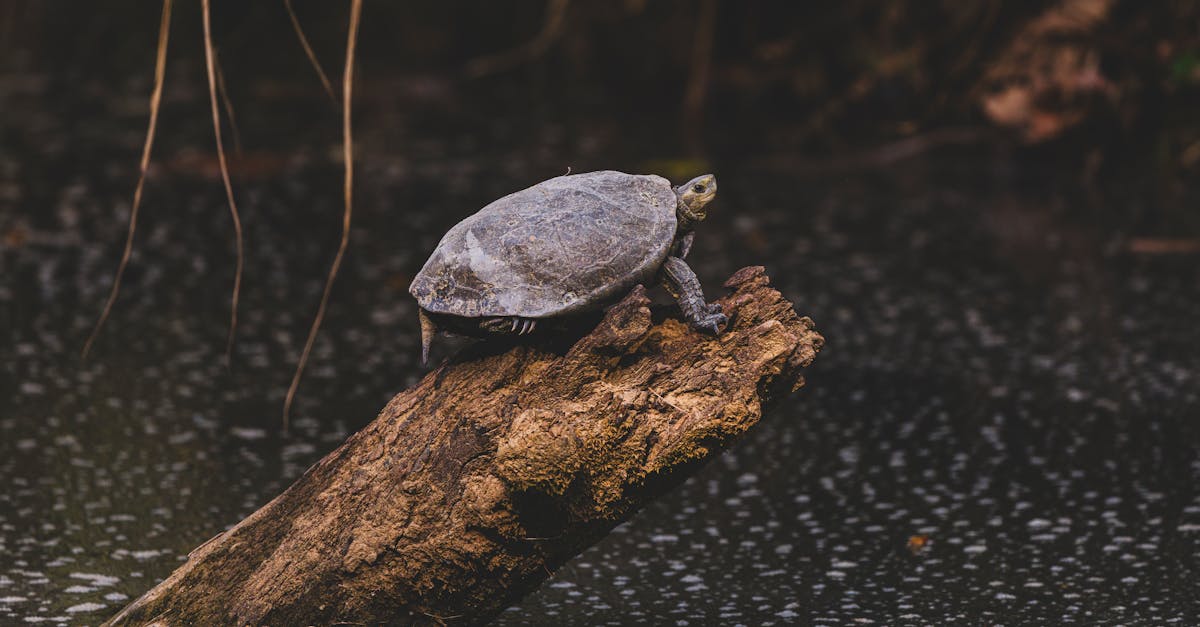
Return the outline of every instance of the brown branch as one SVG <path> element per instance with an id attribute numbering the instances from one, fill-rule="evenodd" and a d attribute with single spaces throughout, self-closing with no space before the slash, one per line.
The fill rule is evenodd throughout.
<path id="1" fill-rule="evenodd" d="M 283 0 L 290 18 L 292 25 L 300 43 L 310 63 L 316 72 L 325 90 L 336 108 L 338 102 L 337 97 L 329 80 L 307 38 L 291 3 L 291 0 Z"/>
<path id="2" fill-rule="evenodd" d="M 1140 254 L 1191 254 L 1200 253 L 1200 238 L 1149 237 L 1134 237 L 1127 243 L 1127 248 L 1131 253 Z"/>
<path id="3" fill-rule="evenodd" d="M 311 327 L 295 373 L 286 395 L 283 411 L 283 429 L 286 434 L 289 424 L 290 410 L 300 381 L 325 314 L 326 308 L 334 282 L 348 245 L 352 211 L 353 167 L 353 153 L 351 123 L 351 114 L 353 71 L 356 44 L 361 14 L 361 0 L 352 0 L 350 19 L 348 30 L 343 79 L 343 148 L 344 170 L 344 209 L 341 239 L 326 281 L 317 312 Z"/>
<path id="4" fill-rule="evenodd" d="M 517 47 L 505 52 L 473 59 L 466 64 L 465 74 L 471 79 L 511 69 L 535 59 L 544 54 L 561 36 L 569 0 L 549 0 L 541 30 L 534 38 Z"/>
<path id="5" fill-rule="evenodd" d="M 172 625 L 483 624 L 535 587 L 566 562 L 733 443 L 761 420 L 764 399 L 794 391 L 804 383 L 801 374 L 824 344 L 821 337 L 769 283 L 761 267 L 742 269 L 725 283 L 733 292 L 718 301 L 732 322 L 719 338 L 696 333 L 673 315 L 653 316 L 641 286 L 606 313 L 590 332 L 572 343 L 566 334 L 534 335 L 518 346 L 484 343 L 438 368 L 388 403 L 376 420 L 317 463 L 279 497 L 195 551 L 173 574 L 110 620 L 108 625 Z"/>
<path id="6" fill-rule="evenodd" d="M 695 130 L 702 120 L 706 94 L 708 90 L 712 51 L 716 22 L 716 0 L 703 0 L 699 9 L 693 46 L 689 77 L 683 101 L 683 117 L 685 136 L 690 139 L 703 136 Z"/>
<path id="7" fill-rule="evenodd" d="M 770 154 L 753 160 L 754 167 L 767 171 L 801 175 L 826 175 L 831 173 L 884 168 L 947 146 L 980 144 L 989 141 L 1002 143 L 1003 137 L 987 127 L 949 127 L 907 137 L 848 154 L 837 154 L 819 158 L 799 157 L 793 152 Z"/>
<path id="8" fill-rule="evenodd" d="M 210 0 L 202 0 L 202 6 L 205 54 L 210 101 L 218 161 L 224 187 L 235 231 L 236 253 L 236 267 L 231 299 L 231 316 L 225 354 L 226 364 L 230 362 L 237 324 L 237 316 L 244 262 L 243 237 L 242 225 L 232 189 L 222 138 L 215 74 L 215 55 L 213 50 L 210 19 Z"/>
<path id="9" fill-rule="evenodd" d="M 163 0 L 163 6 L 157 47 L 153 89 L 150 98 L 150 112 L 148 126 L 139 167 L 139 176 L 135 189 L 129 219 L 126 241 L 110 292 L 99 318 L 91 333 L 87 339 L 81 352 L 82 358 L 86 359 L 99 333 L 109 316 L 119 292 L 122 278 L 130 259 L 142 197 L 156 129 L 165 74 L 165 66 L 168 47 L 171 11 L 173 0 Z"/>

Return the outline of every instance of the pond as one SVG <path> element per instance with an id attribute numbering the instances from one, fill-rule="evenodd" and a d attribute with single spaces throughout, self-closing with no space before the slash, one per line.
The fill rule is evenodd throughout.
<path id="1" fill-rule="evenodd" d="M 361 120 L 356 216 L 351 245 L 287 435 L 280 430 L 280 407 L 341 228 L 341 185 L 335 117 L 321 129 L 302 127 L 303 108 L 241 120 L 246 143 L 278 147 L 240 157 L 235 185 L 247 230 L 245 288 L 233 360 L 223 363 L 233 261 L 232 229 L 211 156 L 202 99 L 186 98 L 164 119 L 133 260 L 118 304 L 90 359 L 78 355 L 103 302 L 119 254 L 145 119 L 110 95 L 57 104 L 50 87 L 8 97 L 0 127 L 0 329 L 0 623 L 98 623 L 169 573 L 199 544 L 264 504 L 420 376 L 417 319 L 407 285 L 446 228 L 493 198 L 572 168 L 662 172 L 677 180 L 706 169 L 717 173 L 721 190 L 690 258 L 710 294 L 740 266 L 765 264 L 774 283 L 828 339 L 801 392 L 777 401 L 749 437 L 565 567 L 496 622 L 502 625 L 701 624 L 1195 623 L 1200 543 L 1200 290 L 1196 255 L 1134 255 L 1122 219 L 1138 201 L 1136 182 L 1110 181 L 1102 194 L 1038 162 L 1022 164 L 981 147 L 955 148 L 876 168 L 823 168 L 729 143 L 697 162 L 639 132 L 617 133 L 605 117 L 535 117 L 507 126 L 482 117 L 461 127 L 367 114 Z"/>

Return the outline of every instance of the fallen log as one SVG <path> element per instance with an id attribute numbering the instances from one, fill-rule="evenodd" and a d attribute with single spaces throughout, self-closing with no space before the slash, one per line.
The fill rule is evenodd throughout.
<path id="1" fill-rule="evenodd" d="M 724 284 L 733 292 L 718 300 L 731 320 L 728 329 L 716 338 L 691 331 L 679 319 L 652 311 L 641 287 L 607 311 L 597 326 L 567 349 L 526 343 L 488 354 L 484 349 L 442 364 L 414 387 L 397 395 L 374 421 L 312 467 L 285 492 L 241 522 L 194 550 L 181 568 L 107 622 L 111 625 L 251 625 L 484 623 L 533 589 L 558 568 L 759 422 L 763 398 L 801 387 L 800 370 L 812 361 L 824 342 L 808 318 L 801 318 L 769 282 L 761 266 L 738 271 Z"/>

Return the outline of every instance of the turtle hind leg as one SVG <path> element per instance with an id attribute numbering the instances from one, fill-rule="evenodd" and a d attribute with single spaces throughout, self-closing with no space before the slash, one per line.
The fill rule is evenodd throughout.
<path id="1" fill-rule="evenodd" d="M 536 326 L 536 319 L 517 317 L 519 316 L 508 316 L 504 317 L 493 317 L 482 320 L 479 324 L 480 329 L 492 333 L 500 334 L 523 335 L 527 334 L 533 331 Z"/>
<path id="2" fill-rule="evenodd" d="M 421 332 L 421 364 L 424 366 L 428 365 L 429 357 L 429 353 L 432 341 L 438 330 L 436 325 L 433 321 L 423 309 L 418 309 Z"/>

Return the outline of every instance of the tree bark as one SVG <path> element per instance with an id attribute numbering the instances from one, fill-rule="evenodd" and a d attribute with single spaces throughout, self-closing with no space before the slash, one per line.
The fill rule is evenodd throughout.
<path id="1" fill-rule="evenodd" d="M 430 372 L 418 385 L 394 397 L 377 419 L 313 466 L 285 492 L 241 522 L 194 550 L 179 569 L 108 622 L 112 625 L 248 625 L 484 623 L 533 589 L 561 566 L 758 423 L 763 399 L 772 394 L 793 391 L 804 383 L 799 371 L 812 361 L 824 342 L 808 318 L 801 318 L 769 282 L 761 266 L 739 271 L 724 284 L 732 293 L 718 300 L 731 320 L 727 331 L 716 337 L 699 334 L 674 317 L 652 313 L 642 287 L 607 311 L 597 326 L 567 349 L 544 344 L 519 344 L 501 352 L 493 341 Z"/>

